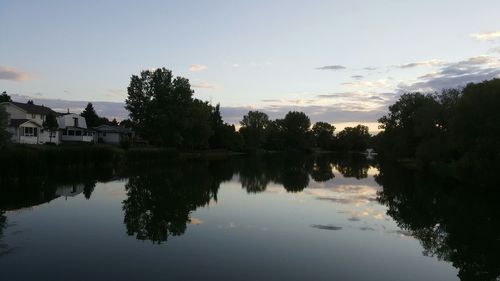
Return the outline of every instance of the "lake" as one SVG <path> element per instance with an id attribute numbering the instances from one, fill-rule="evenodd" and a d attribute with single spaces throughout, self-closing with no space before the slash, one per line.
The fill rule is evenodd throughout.
<path id="1" fill-rule="evenodd" d="M 112 167 L 95 171 L 76 171 L 2 178 L 0 192 L 0 280 L 303 280 L 494 280 L 500 275 L 499 242 L 499 212 L 495 192 L 486 188 L 483 195 L 472 195 L 467 188 L 396 166 L 365 159 L 362 155 L 339 156 L 326 154 L 314 156 L 294 155 L 271 155 L 259 157 L 237 157 L 215 160 L 196 160 L 118 168 Z"/>

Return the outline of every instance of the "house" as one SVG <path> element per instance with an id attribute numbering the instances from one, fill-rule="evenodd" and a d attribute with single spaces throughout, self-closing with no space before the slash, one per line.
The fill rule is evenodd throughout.
<path id="1" fill-rule="evenodd" d="M 94 128 L 96 132 L 94 141 L 101 143 L 112 144 L 119 144 L 124 141 L 132 139 L 133 135 L 132 130 L 124 127 L 118 126 L 105 125 L 101 125 Z"/>
<path id="2" fill-rule="evenodd" d="M 93 131 L 88 130 L 86 122 L 84 117 L 71 113 L 64 114 L 58 113 L 47 107 L 28 103 L 10 102 L 2 102 L 0 105 L 3 106 L 8 114 L 8 124 L 7 131 L 12 135 L 11 139 L 12 143 L 31 144 L 53 143 L 58 144 L 62 142 L 92 142 L 94 138 Z M 51 132 L 43 129 L 43 123 L 50 112 L 56 116 L 58 126 L 58 130 Z"/>
<path id="3" fill-rule="evenodd" d="M 25 103 L 13 102 L 5 102 L 0 104 L 2 106 L 3 106 L 8 114 L 8 124 L 7 131 L 12 135 L 11 139 L 14 143 L 37 144 L 43 143 L 49 140 L 50 136 L 48 132 L 44 132 L 42 125 L 46 117 L 50 113 L 56 113 L 48 107 Z"/>
<path id="4" fill-rule="evenodd" d="M 60 134 L 60 140 L 63 142 L 94 142 L 94 131 L 88 129 L 85 118 L 77 114 L 73 113 L 67 113 L 65 114 L 61 114 L 57 118 Z"/>

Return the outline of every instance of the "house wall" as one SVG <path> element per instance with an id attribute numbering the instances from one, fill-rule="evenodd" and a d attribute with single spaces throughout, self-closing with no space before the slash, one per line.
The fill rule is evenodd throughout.
<path id="1" fill-rule="evenodd" d="M 105 132 L 100 132 L 98 133 L 98 137 L 103 143 L 110 144 L 119 144 L 121 140 L 121 135 L 118 133 L 112 133 L 108 132 L 104 133 Z"/>
<path id="2" fill-rule="evenodd" d="M 28 119 L 36 122 L 41 125 L 45 119 L 45 115 L 37 114 L 32 114 L 28 113 L 16 106 L 9 103 L 5 103 L 1 105 L 4 106 L 7 113 L 8 113 L 9 117 L 8 118 L 10 123 L 10 119 Z"/>

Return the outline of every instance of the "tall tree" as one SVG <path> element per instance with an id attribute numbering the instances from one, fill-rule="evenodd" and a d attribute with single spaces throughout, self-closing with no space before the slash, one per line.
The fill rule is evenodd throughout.
<path id="1" fill-rule="evenodd" d="M 89 102 L 84 110 L 80 115 L 86 119 L 87 126 L 90 127 L 95 127 L 101 125 L 101 122 L 98 115 L 95 110 L 92 103 Z"/>
<path id="2" fill-rule="evenodd" d="M 240 121 L 241 126 L 240 131 L 243 137 L 247 148 L 254 149 L 261 148 L 265 140 L 265 132 L 268 125 L 269 121 L 268 115 L 262 112 L 258 111 L 249 111 L 247 115 L 244 116 L 242 121 Z"/>
<path id="3" fill-rule="evenodd" d="M 126 108 L 129 112 L 130 119 L 137 133 L 154 144 L 180 147 L 193 145 L 200 146 L 199 140 L 208 141 L 206 136 L 211 134 L 207 128 L 210 128 L 210 114 L 206 115 L 207 104 L 192 98 L 193 92 L 188 79 L 181 77 L 173 78 L 171 71 L 164 68 L 159 68 L 153 71 L 149 70 L 142 71 L 140 75 L 132 75 L 128 90 L 128 97 L 126 101 Z M 197 127 L 200 131 L 192 129 Z"/>
<path id="4" fill-rule="evenodd" d="M 347 127 L 337 134 L 338 141 L 341 149 L 347 151 L 362 151 L 366 149 L 370 140 L 370 136 L 369 131 L 367 126 L 362 125 L 358 125 L 355 127 Z"/>
<path id="5" fill-rule="evenodd" d="M 0 106 L 0 148 L 4 147 L 9 141 L 10 135 L 6 130 L 8 123 L 8 115 L 3 106 Z"/>
<path id="6" fill-rule="evenodd" d="M 52 133 L 56 131 L 59 128 L 58 123 L 55 116 L 53 112 L 51 112 L 47 114 L 45 119 L 43 123 L 43 128 L 48 131 L 49 131 L 49 142 L 52 143 Z"/>
<path id="7" fill-rule="evenodd" d="M 315 141 L 317 147 L 327 150 L 332 148 L 332 143 L 334 138 L 334 134 L 335 128 L 334 126 L 328 123 L 324 122 L 316 122 L 312 128 L 312 133 L 314 137 Z"/>
<path id="8" fill-rule="evenodd" d="M 3 102 L 11 102 L 12 100 L 10 96 L 5 92 L 7 91 L 4 91 L 4 93 L 3 91 L 1 95 L 0 93 L 0 103 Z"/>
<path id="9" fill-rule="evenodd" d="M 305 113 L 301 112 L 293 111 L 289 111 L 283 120 L 283 126 L 284 140 L 286 148 L 291 149 L 306 149 L 310 147 L 311 141 L 311 136 L 309 131 L 311 124 L 309 117 Z"/>

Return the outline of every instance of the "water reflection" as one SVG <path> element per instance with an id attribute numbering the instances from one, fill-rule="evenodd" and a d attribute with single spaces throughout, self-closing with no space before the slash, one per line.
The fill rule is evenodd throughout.
<path id="1" fill-rule="evenodd" d="M 96 184 L 119 179 L 127 179 L 125 186 L 126 196 L 125 200 L 120 199 L 126 233 L 138 239 L 161 243 L 185 233 L 189 224 L 201 224 L 200 220 L 192 217 L 193 211 L 217 201 L 221 183 L 228 181 L 238 181 L 242 188 L 251 195 L 258 193 L 279 191 L 293 193 L 299 199 L 302 193 L 322 202 L 334 203 L 336 212 L 344 216 L 344 221 L 320 221 L 305 224 L 305 228 L 340 234 L 354 228 L 367 233 L 381 231 L 386 234 L 404 237 L 412 236 L 420 241 L 426 255 L 451 262 L 459 271 L 460 280 L 494 280 L 500 273 L 500 209 L 497 202 L 498 186 L 494 181 L 470 179 L 474 184 L 456 182 L 426 174 L 420 174 L 390 163 L 369 161 L 360 155 L 341 156 L 329 154 L 321 154 L 316 156 L 271 154 L 258 157 L 247 157 L 218 160 L 181 161 L 162 165 L 132 167 L 117 167 L 94 170 L 45 171 L 39 175 L 34 170 L 23 176 L 9 175 L 0 175 L 0 256 L 10 251 L 3 238 L 8 227 L 8 211 L 23 209 L 49 202 L 59 197 L 82 196 L 91 201 Z M 393 218 L 400 228 L 386 230 L 383 222 Z"/>
<path id="2" fill-rule="evenodd" d="M 445 260 L 451 262 L 455 268 L 459 269 L 459 276 L 461 280 L 497 280 L 500 275 L 500 209 L 498 205 L 498 185 L 493 179 L 470 179 L 470 184 L 452 181 L 439 177 L 415 172 L 396 165 L 381 163 L 380 172 L 376 179 L 383 187 L 378 199 L 382 203 L 388 206 L 387 212 L 407 234 L 419 239 L 424 249 L 423 255 L 434 256 L 441 260 Z"/>
<path id="3" fill-rule="evenodd" d="M 150 240 L 156 243 L 167 241 L 168 237 L 180 235 L 186 231 L 187 224 L 191 222 L 190 213 L 200 207 L 207 205 L 212 200 L 217 200 L 217 193 L 221 182 L 232 179 L 232 166 L 224 162 L 213 162 L 203 161 L 194 163 L 179 163 L 167 166 L 149 173 L 130 177 L 125 187 L 127 192 L 127 199 L 123 202 L 124 220 L 128 235 L 133 235 L 140 240 Z"/>

